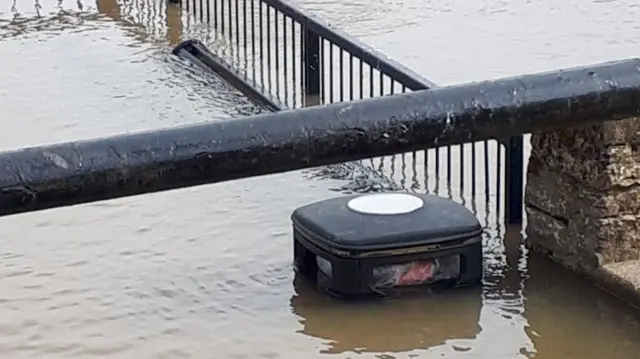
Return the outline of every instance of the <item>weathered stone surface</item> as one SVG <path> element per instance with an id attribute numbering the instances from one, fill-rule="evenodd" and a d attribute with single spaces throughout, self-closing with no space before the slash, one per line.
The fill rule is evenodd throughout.
<path id="1" fill-rule="evenodd" d="M 532 248 L 545 252 L 568 267 L 583 272 L 591 272 L 607 264 L 640 259 L 640 135 L 640 120 L 634 118 L 595 126 L 534 134 L 532 138 L 532 153 L 529 166 L 525 201 L 527 206 L 529 241 Z"/>
<path id="2" fill-rule="evenodd" d="M 594 276 L 599 286 L 605 290 L 639 308 L 640 308 L 640 261 L 636 260 L 609 264 L 603 266 L 595 271 Z"/>

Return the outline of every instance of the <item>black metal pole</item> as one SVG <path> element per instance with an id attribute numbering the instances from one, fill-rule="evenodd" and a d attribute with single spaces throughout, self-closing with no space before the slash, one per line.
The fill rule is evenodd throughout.
<path id="1" fill-rule="evenodd" d="M 640 60 L 634 59 L 595 66 L 443 88 L 275 113 L 234 120 L 32 148 L 0 153 L 0 215 L 31 211 L 281 172 L 416 150 L 494 138 L 505 139 L 525 133 L 552 128 L 585 125 L 640 115 Z"/>
<path id="2" fill-rule="evenodd" d="M 305 81 L 304 85 L 306 97 L 312 96 L 317 97 L 320 95 L 320 54 L 319 56 L 320 48 L 320 39 L 318 35 L 311 31 L 306 27 L 303 28 L 305 36 L 304 52 L 305 72 Z"/>
<path id="3" fill-rule="evenodd" d="M 509 139 L 509 141 L 505 144 L 506 148 L 505 155 L 505 187 L 506 185 L 505 212 L 506 222 L 510 224 L 517 224 L 522 223 L 524 215 L 524 142 L 522 136 L 517 136 Z"/>
<path id="4" fill-rule="evenodd" d="M 256 85 L 254 81 L 249 81 L 246 76 L 240 73 L 220 58 L 213 53 L 203 44 L 198 40 L 190 39 L 182 42 L 175 47 L 172 51 L 173 54 L 190 62 L 207 72 L 218 76 L 248 97 L 252 101 L 258 105 L 271 111 L 280 111 L 288 108 L 275 97 L 263 91 Z"/>

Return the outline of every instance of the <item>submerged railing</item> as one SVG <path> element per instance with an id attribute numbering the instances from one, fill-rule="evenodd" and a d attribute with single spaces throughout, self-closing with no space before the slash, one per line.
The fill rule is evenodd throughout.
<path id="1" fill-rule="evenodd" d="M 248 82 L 262 90 L 264 94 L 279 99 L 288 109 L 321 103 L 329 103 L 359 99 L 434 87 L 434 84 L 401 65 L 337 30 L 331 29 L 316 18 L 307 15 L 292 4 L 277 0 L 182 0 L 183 10 L 189 13 L 191 20 L 208 24 L 215 31 L 210 38 L 199 39 L 209 46 L 242 77 Z"/>
<path id="2" fill-rule="evenodd" d="M 271 102 L 275 106 L 265 106 L 273 110 L 294 109 L 317 104 L 324 104 L 385 96 L 433 88 L 433 83 L 349 36 L 330 27 L 291 4 L 280 0 L 183 0 L 177 4 L 166 3 L 161 0 L 98 0 L 98 10 L 117 21 L 127 23 L 126 29 L 135 36 L 152 37 L 154 41 L 168 39 L 170 44 L 177 44 L 181 38 L 194 38 L 200 40 L 215 54 L 219 75 L 226 71 L 238 80 L 233 84 L 247 94 L 247 85 L 253 88 L 258 96 Z M 382 181 L 392 183 L 391 189 L 402 188 L 412 191 L 426 191 L 464 201 L 474 198 L 479 202 L 492 201 L 493 212 L 504 212 L 509 223 L 522 220 L 524 150 L 522 136 L 444 146 L 440 142 L 409 152 L 368 159 L 352 163 L 326 167 L 319 171 L 312 171 L 314 175 L 347 178 L 351 168 L 365 169 Z M 362 186 L 354 189 L 366 191 L 379 189 Z M 228 81 L 232 77 L 222 76 Z M 503 204 L 506 199 L 506 212 Z"/>
<path id="3" fill-rule="evenodd" d="M 278 110 L 376 97 L 427 89 L 435 87 L 433 83 L 338 30 L 331 28 L 315 17 L 306 14 L 296 6 L 283 0 L 181 0 L 181 6 L 187 14 L 186 21 L 208 24 L 212 31 L 199 38 L 213 54 L 213 63 L 209 67 L 250 97 L 274 110 Z M 401 178 L 399 186 L 411 190 L 422 190 L 463 200 L 483 194 L 486 202 L 495 195 L 495 211 L 501 212 L 502 201 L 506 201 L 505 217 L 508 222 L 521 222 L 523 214 L 524 141 L 522 136 L 510 138 L 439 147 L 364 161 L 358 164 L 384 175 L 394 182 L 395 163 L 403 163 L 403 169 L 410 161 L 414 177 L 421 173 L 423 185 Z M 325 173 L 342 173 L 341 167 L 328 169 Z"/>

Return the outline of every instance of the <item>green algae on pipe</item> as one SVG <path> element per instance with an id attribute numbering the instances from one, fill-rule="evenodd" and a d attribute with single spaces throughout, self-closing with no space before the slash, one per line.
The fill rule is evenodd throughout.
<path id="1" fill-rule="evenodd" d="M 544 129 L 585 125 L 640 115 L 640 59 L 633 59 L 585 67 L 434 89 L 397 95 L 268 114 L 229 121 L 207 123 L 111 137 L 30 148 L 0 153 L 0 215 L 5 215 L 115 198 L 300 169 L 416 150 L 496 138 L 503 139 Z"/>

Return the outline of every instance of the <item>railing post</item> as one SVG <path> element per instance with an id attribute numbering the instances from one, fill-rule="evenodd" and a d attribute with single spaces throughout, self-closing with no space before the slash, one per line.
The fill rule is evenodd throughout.
<path id="1" fill-rule="evenodd" d="M 523 182 L 524 170 L 524 154 L 523 147 L 524 145 L 523 136 L 509 138 L 506 148 L 505 158 L 506 166 L 505 170 L 506 194 L 505 219 L 508 224 L 517 224 L 522 223 L 523 219 L 524 181 Z"/>
<path id="2" fill-rule="evenodd" d="M 304 57 L 305 65 L 304 85 L 305 91 L 305 106 L 319 104 L 320 88 L 320 39 L 318 35 L 311 31 L 305 26 L 303 30 L 305 34 L 305 42 L 304 47 L 305 53 Z"/>

